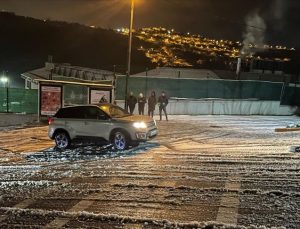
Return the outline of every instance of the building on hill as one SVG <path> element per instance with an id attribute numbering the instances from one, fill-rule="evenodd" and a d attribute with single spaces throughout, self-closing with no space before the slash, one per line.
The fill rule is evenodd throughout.
<path id="1" fill-rule="evenodd" d="M 212 71 L 211 70 L 203 69 L 180 68 L 162 67 L 157 67 L 157 68 L 147 71 L 132 75 L 132 77 L 151 77 L 172 78 L 182 78 L 201 79 L 219 79 L 218 75 Z"/>

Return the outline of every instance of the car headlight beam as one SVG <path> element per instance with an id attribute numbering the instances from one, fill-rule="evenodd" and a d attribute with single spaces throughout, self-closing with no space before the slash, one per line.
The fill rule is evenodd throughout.
<path id="1" fill-rule="evenodd" d="M 147 126 L 145 122 L 135 122 L 134 124 L 133 122 L 133 127 L 137 128 L 138 129 L 143 129 L 147 128 Z"/>

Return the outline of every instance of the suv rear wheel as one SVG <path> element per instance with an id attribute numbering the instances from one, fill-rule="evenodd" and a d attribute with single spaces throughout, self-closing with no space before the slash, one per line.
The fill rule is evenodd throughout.
<path id="1" fill-rule="evenodd" d="M 60 149 L 66 149 L 70 146 L 71 142 L 69 135 L 64 131 L 60 131 L 56 133 L 54 137 L 56 145 L 57 148 Z"/>
<path id="2" fill-rule="evenodd" d="M 112 138 L 112 143 L 114 146 L 116 150 L 123 150 L 127 149 L 129 145 L 127 144 L 129 143 L 128 140 L 129 140 L 127 136 L 124 132 L 120 131 L 116 131 L 118 132 L 113 133 Z"/>

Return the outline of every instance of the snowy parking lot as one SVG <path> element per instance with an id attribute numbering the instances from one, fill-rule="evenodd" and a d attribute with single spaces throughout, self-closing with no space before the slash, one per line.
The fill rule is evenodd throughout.
<path id="1" fill-rule="evenodd" d="M 0 131 L 0 227 L 65 228 L 86 228 L 91 227 L 114 228 L 205 228 L 264 227 L 268 228 L 275 227 L 300 228 L 300 153 L 290 152 L 289 147 L 300 144 L 300 132 L 275 133 L 275 129 L 298 121 L 297 117 L 227 116 L 171 116 L 169 121 L 158 122 L 159 136 L 153 140 L 132 149 L 117 153 L 103 145 L 79 144 L 66 151 L 60 152 L 53 150 L 54 143 L 47 137 L 47 127 L 36 127 L 13 130 L 9 129 Z"/>

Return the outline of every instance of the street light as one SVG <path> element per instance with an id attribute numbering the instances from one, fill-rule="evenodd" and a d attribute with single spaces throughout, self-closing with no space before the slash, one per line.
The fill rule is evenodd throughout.
<path id="1" fill-rule="evenodd" d="M 133 26 L 134 14 L 134 10 L 135 0 L 131 0 L 131 12 L 130 21 L 129 38 L 128 56 L 127 71 L 126 75 L 125 90 L 125 109 L 127 109 L 127 103 L 128 85 L 128 80 L 130 76 L 131 66 L 131 59 L 132 41 L 132 34 Z"/>
<path id="2" fill-rule="evenodd" d="M 3 84 L 7 84 L 8 82 L 8 78 L 4 76 L 2 76 L 1 79 L 0 79 Z"/>
<path id="3" fill-rule="evenodd" d="M 8 94 L 9 93 L 8 88 L 8 84 L 9 80 L 7 76 L 6 78 L 4 75 L 0 78 L 0 80 L 4 85 L 5 83 L 6 91 L 6 111 L 8 114 L 9 110 L 9 106 L 8 102 L 9 104 L 8 97 L 9 97 Z"/>

